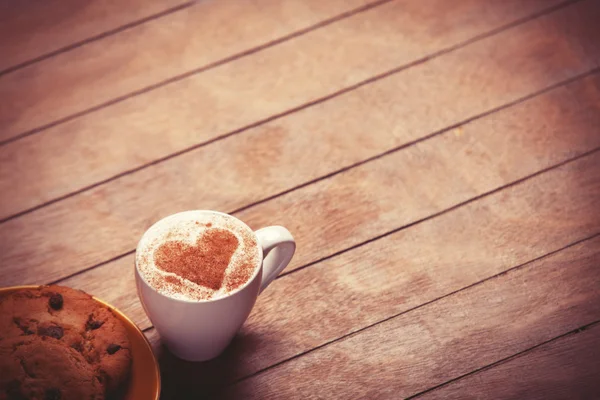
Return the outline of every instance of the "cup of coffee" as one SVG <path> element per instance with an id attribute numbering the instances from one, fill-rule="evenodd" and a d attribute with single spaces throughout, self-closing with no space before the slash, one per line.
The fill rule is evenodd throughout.
<path id="1" fill-rule="evenodd" d="M 177 213 L 157 222 L 144 233 L 136 249 L 135 265 L 137 289 L 145 311 L 171 352 L 180 358 L 191 361 L 204 361 L 218 356 L 231 341 L 248 316 L 258 296 L 290 262 L 295 251 L 295 241 L 288 230 L 280 226 L 272 226 L 253 231 L 240 220 L 230 215 L 214 211 L 200 210 Z"/>

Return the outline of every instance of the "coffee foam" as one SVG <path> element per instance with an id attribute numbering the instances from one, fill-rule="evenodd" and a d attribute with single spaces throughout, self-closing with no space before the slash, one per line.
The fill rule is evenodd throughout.
<path id="1" fill-rule="evenodd" d="M 234 292 L 251 279 L 260 264 L 260 252 L 255 235 L 248 227 L 233 217 L 224 214 L 201 211 L 189 211 L 172 215 L 157 222 L 144 234 L 138 245 L 136 252 L 136 265 L 143 279 L 160 293 L 169 297 L 182 300 L 197 301 L 222 298 Z M 196 283 L 175 273 L 162 270 L 156 264 L 155 255 L 160 246 L 169 242 L 181 242 L 191 246 L 202 245 L 202 236 L 218 229 L 226 230 L 234 235 L 238 241 L 238 246 L 233 254 L 225 271 L 222 285 L 216 290 Z M 197 268 L 204 268 L 201 264 Z"/>

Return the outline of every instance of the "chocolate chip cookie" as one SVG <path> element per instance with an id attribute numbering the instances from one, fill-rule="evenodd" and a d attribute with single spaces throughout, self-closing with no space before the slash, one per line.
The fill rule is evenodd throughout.
<path id="1" fill-rule="evenodd" d="M 65 287 L 55 286 L 46 286 L 33 290 L 22 290 L 0 297 L 0 351 L 5 352 L 14 346 L 14 340 L 36 339 L 35 346 L 53 344 L 53 351 L 60 347 L 74 361 L 73 355 L 80 357 L 93 372 L 94 381 L 109 395 L 115 392 L 127 381 L 131 365 L 130 345 L 125 328 L 108 307 L 103 306 L 94 300 L 86 293 Z M 14 388 L 14 381 L 0 382 L 0 400 L 3 400 L 2 393 L 8 393 L 10 388 Z M 0 368 L 6 368 L 5 361 L 0 359 Z M 38 363 L 51 363 L 38 357 Z M 65 392 L 61 394 L 60 399 L 65 400 Z M 48 391 L 54 387 L 47 386 Z M 19 381 L 23 386 L 25 381 Z"/>
<path id="2" fill-rule="evenodd" d="M 105 389 L 96 377 L 96 373 L 93 366 L 79 353 L 75 350 L 67 347 L 55 339 L 33 335 L 5 339 L 0 346 L 0 399 L 26 399 L 55 400 L 74 399 L 101 400 L 105 398 Z"/>

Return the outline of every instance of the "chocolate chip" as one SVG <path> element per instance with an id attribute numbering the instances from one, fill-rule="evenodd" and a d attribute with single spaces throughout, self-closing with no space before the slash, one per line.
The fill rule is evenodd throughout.
<path id="1" fill-rule="evenodd" d="M 35 333 L 30 327 L 27 323 L 23 322 L 20 318 L 14 316 L 13 321 L 19 328 L 23 333 L 23 335 L 31 335 Z"/>
<path id="2" fill-rule="evenodd" d="M 44 394 L 44 400 L 60 400 L 61 398 L 61 392 L 59 389 L 53 388 L 49 388 L 51 389 L 47 389 Z"/>
<path id="3" fill-rule="evenodd" d="M 81 353 L 83 350 L 83 346 L 81 342 L 74 342 L 70 347 Z"/>
<path id="4" fill-rule="evenodd" d="M 120 345 L 114 344 L 110 344 L 107 348 L 107 353 L 111 355 L 115 353 L 122 348 Z"/>
<path id="5" fill-rule="evenodd" d="M 54 325 L 50 325 L 52 326 L 44 327 L 38 327 L 38 335 L 43 336 L 47 336 L 52 337 L 56 339 L 60 339 L 63 337 L 64 333 L 62 327 Z"/>
<path id="6" fill-rule="evenodd" d="M 60 310 L 63 306 L 63 298 L 61 294 L 57 293 L 54 293 L 50 296 L 49 301 L 49 305 L 52 309 L 56 310 Z"/>
<path id="7" fill-rule="evenodd" d="M 87 321 L 86 328 L 88 330 L 95 330 L 99 328 L 103 325 L 104 321 L 99 321 L 90 319 Z"/>

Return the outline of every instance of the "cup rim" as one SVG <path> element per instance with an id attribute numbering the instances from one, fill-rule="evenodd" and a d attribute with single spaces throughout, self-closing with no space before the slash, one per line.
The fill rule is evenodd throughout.
<path id="1" fill-rule="evenodd" d="M 221 300 L 226 300 L 240 293 L 250 285 L 262 271 L 263 256 L 263 250 L 255 231 L 250 228 L 246 223 L 233 215 L 218 211 L 212 210 L 203 209 L 199 210 L 192 210 L 182 211 L 168 215 L 155 222 L 145 230 L 140 239 L 136 248 L 134 260 L 135 271 L 136 273 L 144 284 L 157 294 L 171 300 L 187 304 L 201 304 L 217 302 Z M 137 257 L 139 246 L 143 237 L 150 229 L 164 220 L 173 216 L 188 213 L 203 213 L 216 214 L 232 218 L 236 220 L 240 223 L 252 234 L 256 241 L 259 254 L 259 262 L 250 279 L 243 285 L 226 295 L 215 299 L 211 298 L 209 299 L 193 300 L 181 299 L 168 296 L 160 292 L 148 282 L 138 268 Z"/>

